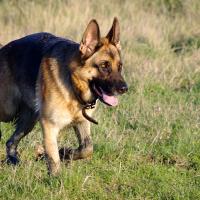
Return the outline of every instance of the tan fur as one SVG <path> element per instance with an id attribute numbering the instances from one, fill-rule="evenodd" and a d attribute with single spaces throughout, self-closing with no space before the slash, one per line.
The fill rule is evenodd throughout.
<path id="1" fill-rule="evenodd" d="M 78 102 L 76 97 L 72 91 L 74 89 L 69 85 L 64 85 L 60 80 L 58 72 L 59 66 L 56 60 L 51 58 L 46 58 L 48 59 L 44 59 L 41 65 L 41 69 L 40 74 L 41 72 L 39 83 L 40 87 L 41 87 L 38 95 L 38 99 L 40 98 L 41 107 L 40 111 L 42 116 L 41 117 L 47 118 L 53 123 L 61 129 L 67 125 L 73 123 L 75 118 L 77 123 L 79 120 L 80 122 L 85 120 L 82 114 L 82 105 Z M 76 84 L 82 92 L 87 94 L 87 89 L 90 93 L 90 90 L 87 84 L 84 85 L 84 81 L 78 80 L 78 78 Z M 56 109 L 54 108 L 56 104 Z M 68 89 L 71 88 L 71 90 Z"/>
<path id="2" fill-rule="evenodd" d="M 45 58 L 42 63 L 39 77 L 38 81 L 38 85 L 37 98 L 40 103 L 40 112 L 41 124 L 43 128 L 45 150 L 47 155 L 49 169 L 52 174 L 56 174 L 59 172 L 60 160 L 58 150 L 57 140 L 57 136 L 60 130 L 64 127 L 68 125 L 78 124 L 80 127 L 80 129 L 85 129 L 80 132 L 78 127 L 76 128 L 76 132 L 79 137 L 84 139 L 84 132 L 86 137 L 90 137 L 90 126 L 88 121 L 83 117 L 82 112 L 82 105 L 79 103 L 71 90 L 74 89 L 69 85 L 64 85 L 60 80 L 60 76 L 58 73 L 59 66 L 56 60 L 51 58 Z M 91 155 L 92 150 L 92 146 L 90 146 L 81 151 L 80 149 L 74 150 L 71 154 L 72 159 L 76 159 L 85 158 Z M 89 89 L 87 85 L 84 89 L 84 84 L 77 82 L 79 89 L 87 91 Z M 91 115 L 94 110 L 95 109 L 91 109 L 88 113 Z M 82 141 L 80 139 L 80 144 Z"/>

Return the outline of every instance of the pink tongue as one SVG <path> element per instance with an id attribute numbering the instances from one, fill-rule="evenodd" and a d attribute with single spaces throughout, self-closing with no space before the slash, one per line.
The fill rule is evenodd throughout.
<path id="1" fill-rule="evenodd" d="M 118 99 L 114 96 L 109 96 L 104 93 L 102 93 L 102 97 L 104 101 L 105 102 L 112 106 L 117 106 L 118 104 Z"/>

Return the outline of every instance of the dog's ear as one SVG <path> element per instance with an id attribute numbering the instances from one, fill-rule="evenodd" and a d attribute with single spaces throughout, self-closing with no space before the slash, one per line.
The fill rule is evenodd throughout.
<path id="1" fill-rule="evenodd" d="M 107 39 L 108 37 L 109 42 L 110 42 L 116 46 L 119 50 L 121 49 L 120 42 L 120 29 L 119 22 L 116 16 L 113 21 L 112 27 L 111 28 L 106 37 Z"/>
<path id="2" fill-rule="evenodd" d="M 83 35 L 83 36 L 82 40 L 80 44 L 80 48 L 79 49 L 84 57 L 88 57 L 92 55 L 95 51 L 95 49 L 98 44 L 100 40 L 100 33 L 99 26 L 96 20 L 94 20 L 94 19 L 90 21 Z"/>

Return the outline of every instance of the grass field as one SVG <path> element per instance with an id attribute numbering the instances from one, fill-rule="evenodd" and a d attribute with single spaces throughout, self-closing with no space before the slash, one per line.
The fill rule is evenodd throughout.
<path id="1" fill-rule="evenodd" d="M 97 0 L 74 1 L 70 0 L 29 0 L 0 0 L 0 43 L 5 44 L 9 41 L 34 32 L 47 31 L 80 42 L 85 27 L 91 18 L 97 18 L 104 36 L 110 28 L 114 16 L 119 17 L 121 28 L 121 36 L 122 52 L 124 63 L 124 71 L 129 87 L 129 92 L 120 99 L 120 105 L 115 109 L 100 105 L 95 115 L 99 122 L 98 126 L 92 124 L 92 133 L 94 145 L 94 154 L 91 160 L 75 161 L 67 165 L 63 163 L 61 176 L 55 178 L 49 177 L 46 168 L 45 161 L 35 161 L 34 149 L 37 145 L 42 143 L 42 135 L 39 125 L 20 143 L 19 150 L 21 154 L 21 165 L 16 167 L 0 164 L 0 199 L 40 200 L 45 199 L 59 200 L 100 199 L 118 200 L 137 199 L 185 199 L 200 199 L 200 0 L 109 0 L 105 1 Z M 0 142 L 0 160 L 5 159 L 5 142 L 13 131 L 12 124 L 2 124 L 2 138 Z M 59 139 L 60 145 L 77 146 L 76 139 L 72 131 L 63 130 Z"/>

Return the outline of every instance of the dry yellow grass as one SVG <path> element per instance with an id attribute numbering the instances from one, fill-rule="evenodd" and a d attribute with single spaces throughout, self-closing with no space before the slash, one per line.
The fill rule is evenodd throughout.
<path id="1" fill-rule="evenodd" d="M 60 0 L 53 0 L 45 1 L 37 0 L 33 1 L 19 0 L 12 0 L 10 1 L 2 1 L 0 9 L 0 41 L 4 44 L 14 39 L 36 32 L 45 31 L 49 32 L 78 41 L 80 41 L 85 27 L 91 18 L 96 18 L 100 24 L 102 35 L 106 34 L 111 25 L 113 17 L 116 16 L 119 18 L 121 26 L 121 34 L 124 58 L 126 66 L 132 71 L 134 67 L 134 73 L 137 68 L 143 72 L 150 71 L 153 66 L 155 72 L 161 71 L 167 68 L 175 62 L 179 62 L 172 57 L 170 47 L 171 43 L 182 35 L 187 36 L 199 34 L 200 26 L 200 12 L 198 12 L 198 4 L 197 0 L 186 0 L 180 5 L 184 6 L 180 12 L 178 6 L 173 13 L 164 13 L 165 9 L 161 9 L 165 5 L 164 3 L 160 6 L 159 2 L 169 2 L 166 0 L 145 1 L 115 0 L 102 1 Z M 149 53 L 156 59 L 148 59 L 146 54 L 140 53 L 139 57 L 136 50 L 139 40 L 144 40 L 149 46 Z M 170 0 L 172 5 L 176 4 L 180 0 Z M 193 59 L 193 54 L 188 59 Z"/>

